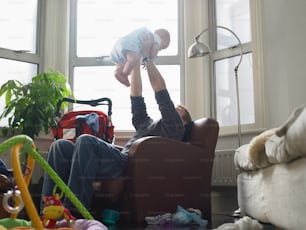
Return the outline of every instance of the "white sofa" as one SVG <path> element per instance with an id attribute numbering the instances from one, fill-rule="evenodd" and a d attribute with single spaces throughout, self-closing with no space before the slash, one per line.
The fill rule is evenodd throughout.
<path id="1" fill-rule="evenodd" d="M 239 207 L 242 213 L 265 223 L 270 223 L 282 229 L 299 230 L 306 229 L 306 131 L 306 108 L 303 106 L 294 111 L 292 115 L 282 127 L 266 131 L 252 139 L 249 144 L 242 146 L 236 150 L 235 157 L 235 165 L 240 171 L 237 179 L 238 201 Z"/>

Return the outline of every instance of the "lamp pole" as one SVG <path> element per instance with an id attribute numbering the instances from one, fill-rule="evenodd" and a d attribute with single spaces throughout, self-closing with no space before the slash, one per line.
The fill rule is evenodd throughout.
<path id="1" fill-rule="evenodd" d="M 242 45 L 240 40 L 238 36 L 230 29 L 226 27 L 222 26 L 216 26 L 216 28 L 224 29 L 225 30 L 231 33 L 237 39 L 239 47 L 240 47 L 240 58 L 238 63 L 235 67 L 234 69 L 235 77 L 236 97 L 237 109 L 237 118 L 238 138 L 238 142 L 239 148 L 241 145 L 241 127 L 240 106 L 239 85 L 238 70 L 240 65 L 242 61 L 243 55 Z M 188 56 L 189 58 L 200 57 L 204 56 L 210 53 L 211 52 L 209 47 L 203 43 L 199 42 L 198 40 L 201 35 L 208 31 L 208 28 L 206 28 L 197 35 L 194 39 L 195 39 L 195 43 L 194 43 L 189 47 L 188 52 Z"/>

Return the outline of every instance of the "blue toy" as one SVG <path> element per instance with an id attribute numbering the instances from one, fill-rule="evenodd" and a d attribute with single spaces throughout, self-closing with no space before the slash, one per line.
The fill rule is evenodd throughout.
<path id="1" fill-rule="evenodd" d="M 182 207 L 179 204 L 177 207 L 177 212 L 173 215 L 172 219 L 174 223 L 180 225 L 184 225 L 194 222 L 197 224 L 202 227 L 206 227 L 208 223 L 208 221 L 203 219 L 197 214 L 186 210 Z"/>

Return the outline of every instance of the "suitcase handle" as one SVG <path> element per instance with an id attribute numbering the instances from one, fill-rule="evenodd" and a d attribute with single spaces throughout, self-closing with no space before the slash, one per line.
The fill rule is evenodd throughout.
<path id="1" fill-rule="evenodd" d="M 112 113 L 112 103 L 111 99 L 106 97 L 93 100 L 78 100 L 70 98 L 68 98 L 64 97 L 63 99 L 58 101 L 57 105 L 56 116 L 59 117 L 61 116 L 60 110 L 62 102 L 67 102 L 79 104 L 85 104 L 90 105 L 94 107 L 100 105 L 108 105 L 108 116 L 111 117 Z M 103 103 L 103 102 L 107 102 L 108 103 Z"/>

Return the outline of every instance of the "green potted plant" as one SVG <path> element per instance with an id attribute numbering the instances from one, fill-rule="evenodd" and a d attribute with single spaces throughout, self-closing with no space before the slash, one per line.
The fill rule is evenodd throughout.
<path id="1" fill-rule="evenodd" d="M 9 80 L 0 87 L 0 97 L 5 95 L 5 106 L 4 111 L 0 114 L 0 119 L 8 118 L 8 127 L 3 129 L 3 135 L 13 135 L 18 129 L 18 133 L 26 134 L 32 138 L 39 135 L 42 130 L 47 134 L 52 126 L 56 124 L 56 119 L 55 115 L 57 102 L 64 97 L 68 97 L 71 93 L 70 89 L 67 83 L 67 79 L 62 73 L 56 72 L 51 69 L 47 72 L 41 73 L 32 78 L 32 82 L 28 84 L 24 84 L 17 80 Z M 63 107 L 68 105 L 63 103 Z"/>

